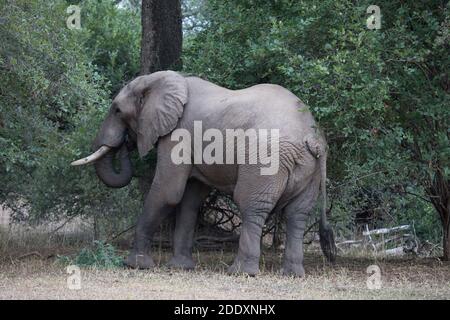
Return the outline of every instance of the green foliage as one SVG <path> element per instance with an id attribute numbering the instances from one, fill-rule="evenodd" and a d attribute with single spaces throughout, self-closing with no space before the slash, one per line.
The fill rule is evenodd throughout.
<path id="1" fill-rule="evenodd" d="M 372 222 L 394 224 L 415 221 L 416 226 L 434 240 L 439 220 L 428 200 L 429 186 L 437 174 L 443 173 L 449 181 L 450 161 L 450 111 L 448 70 L 450 69 L 449 38 L 450 5 L 437 1 L 399 3 L 390 1 L 376 2 L 381 9 L 382 23 L 380 30 L 369 30 L 366 25 L 368 1 L 264 0 L 227 1 L 211 0 L 206 3 L 203 16 L 208 22 L 203 29 L 185 39 L 184 67 L 187 72 L 196 74 L 231 88 L 242 88 L 258 83 L 271 82 L 287 87 L 307 104 L 324 129 L 330 146 L 329 175 L 335 186 L 332 193 L 334 222 L 346 233 L 356 213 L 366 206 L 371 210 L 381 210 L 388 219 Z M 377 202 L 370 198 L 374 194 L 384 194 Z M 365 190 L 372 190 L 361 198 L 356 194 L 364 194 Z M 406 190 L 419 196 L 411 196 Z"/>
<path id="2" fill-rule="evenodd" d="M 93 248 L 84 248 L 73 258 L 66 256 L 58 256 L 58 260 L 62 263 L 66 265 L 76 265 L 80 267 L 92 267 L 102 269 L 110 269 L 124 266 L 123 265 L 123 258 L 112 245 L 99 241 L 94 241 Z"/>
<path id="3" fill-rule="evenodd" d="M 126 188 L 115 190 L 109 189 L 99 181 L 91 167 L 80 169 L 69 165 L 73 160 L 90 153 L 90 146 L 99 125 L 111 102 L 108 82 L 93 63 L 92 53 L 86 44 L 93 39 L 87 19 L 81 30 L 69 30 L 66 26 L 68 4 L 64 1 L 8 1 L 2 3 L 1 11 L 3 15 L 0 25 L 0 33 L 2 41 L 0 56 L 1 82 L 0 111 L 0 203 L 5 203 L 14 210 L 14 218 L 35 221 L 55 220 L 76 215 L 94 217 L 97 222 L 109 222 L 101 229 L 110 229 L 128 227 L 129 221 L 139 210 L 141 203 L 141 195 L 135 182 Z M 107 3 L 91 1 L 88 8 L 93 8 L 96 2 L 102 9 Z M 117 42 L 126 41 L 119 36 Z"/>
<path id="4" fill-rule="evenodd" d="M 140 42 L 141 36 L 140 11 L 133 8 L 127 9 L 123 8 L 119 8 L 114 0 L 105 0 L 101 1 L 82 1 L 80 5 L 82 14 L 81 18 L 82 24 L 82 28 L 86 29 L 87 38 L 84 44 L 87 52 L 103 77 L 109 80 L 111 84 L 111 92 L 115 93 L 119 91 L 123 85 L 139 74 L 140 64 Z"/>

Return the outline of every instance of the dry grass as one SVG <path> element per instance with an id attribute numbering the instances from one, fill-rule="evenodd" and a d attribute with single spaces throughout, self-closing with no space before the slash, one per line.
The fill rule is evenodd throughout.
<path id="1" fill-rule="evenodd" d="M 254 278 L 243 276 L 230 276 L 225 273 L 226 267 L 232 261 L 234 254 L 226 252 L 200 252 L 194 256 L 198 263 L 197 269 L 191 272 L 175 271 L 165 268 L 164 264 L 170 256 L 169 252 L 159 251 L 154 254 L 155 259 L 161 266 L 152 271 L 141 271 L 125 269 L 104 270 L 92 269 L 82 269 L 82 290 L 68 290 L 66 269 L 53 258 L 41 258 L 34 254 L 17 260 L 18 253 L 2 260 L 0 267 L 0 299 L 230 299 L 448 299 L 450 295 L 450 264 L 441 262 L 436 259 L 395 259 L 374 261 L 373 259 L 357 257 L 339 257 L 335 266 L 328 266 L 319 254 L 309 253 L 305 258 L 306 277 L 302 279 L 284 277 L 278 274 L 281 258 L 279 253 L 265 252 L 261 265 L 262 273 Z M 382 273 L 382 286 L 380 290 L 369 290 L 366 285 L 367 276 L 366 268 L 375 263 L 380 266 Z"/>
<path id="2" fill-rule="evenodd" d="M 0 299 L 432 299 L 448 299 L 450 295 L 450 263 L 441 262 L 437 259 L 410 258 L 384 259 L 353 254 L 338 257 L 335 266 L 328 265 L 314 247 L 310 246 L 305 256 L 306 277 L 302 279 L 283 277 L 279 273 L 283 253 L 265 250 L 261 260 L 261 273 L 258 277 L 230 276 L 224 272 L 233 259 L 235 253 L 220 251 L 196 252 L 194 258 L 198 264 L 195 271 L 188 272 L 169 270 L 163 266 L 171 256 L 169 251 L 155 250 L 153 256 L 159 267 L 151 271 L 141 271 L 125 269 L 102 270 L 85 268 L 81 270 L 82 290 L 68 290 L 66 267 L 59 262 L 56 256 L 76 253 L 90 241 L 86 235 L 74 234 L 49 234 L 31 229 L 13 230 L 0 226 Z M 368 290 L 366 283 L 368 276 L 366 272 L 367 266 L 377 264 L 382 270 L 382 285 L 380 290 Z"/>

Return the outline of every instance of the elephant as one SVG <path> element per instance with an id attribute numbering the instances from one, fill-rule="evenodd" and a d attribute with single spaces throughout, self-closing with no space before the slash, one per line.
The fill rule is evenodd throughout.
<path id="1" fill-rule="evenodd" d="M 131 180 L 132 170 L 128 153 L 136 148 L 141 158 L 156 146 L 157 156 L 156 171 L 149 191 L 145 198 L 143 210 L 136 224 L 133 247 L 124 262 L 130 268 L 147 269 L 155 266 L 151 256 L 150 244 L 153 235 L 165 217 L 175 215 L 175 226 L 173 242 L 173 255 L 168 265 L 175 268 L 190 269 L 195 268 L 192 253 L 197 215 L 202 202 L 213 188 L 231 195 L 243 216 L 237 254 L 227 272 L 254 275 L 259 273 L 262 230 L 266 220 L 271 214 L 284 214 L 286 223 L 286 239 L 282 270 L 285 275 L 304 276 L 303 257 L 303 237 L 306 220 L 313 209 L 320 193 L 323 198 L 323 206 L 319 226 L 319 232 L 322 251 L 329 261 L 335 261 L 336 251 L 333 232 L 326 215 L 326 174 L 327 144 L 310 111 L 300 99 L 288 90 L 278 85 L 270 84 L 258 84 L 248 88 L 237 90 L 226 89 L 201 78 L 167 70 L 137 77 L 122 88 L 114 99 L 92 145 L 93 155 L 73 162 L 72 165 L 94 163 L 96 174 L 108 186 L 116 188 L 126 186 Z M 230 129 L 278 130 L 278 167 L 275 173 L 261 175 L 262 163 L 231 162 L 223 163 L 188 162 L 173 163 L 173 151 L 179 143 L 172 135 L 179 130 L 195 135 L 195 122 L 201 122 L 203 128 L 223 133 Z M 249 155 L 251 145 L 240 144 L 231 150 Z M 192 140 L 187 146 L 191 148 L 188 158 L 196 154 Z M 116 170 L 112 163 L 117 158 L 120 164 Z M 205 141 L 200 141 L 200 151 L 206 148 Z"/>

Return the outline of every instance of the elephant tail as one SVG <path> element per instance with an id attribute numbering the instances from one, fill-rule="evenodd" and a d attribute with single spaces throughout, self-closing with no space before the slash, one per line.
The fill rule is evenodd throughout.
<path id="1" fill-rule="evenodd" d="M 327 159 L 326 143 L 323 141 L 318 141 L 315 135 L 306 135 L 305 140 L 306 144 L 310 152 L 317 160 L 319 162 L 321 178 L 321 192 L 323 200 L 321 217 L 319 223 L 319 232 L 321 249 L 328 261 L 333 262 L 336 260 L 337 248 L 335 242 L 333 230 L 327 220 L 327 211 L 326 178 L 326 171 L 327 167 L 326 163 Z"/>
<path id="2" fill-rule="evenodd" d="M 327 220 L 327 205 L 326 198 L 327 200 L 326 191 L 326 161 L 327 156 L 326 152 L 319 158 L 321 177 L 321 188 L 323 200 L 321 218 L 320 217 L 319 228 L 320 244 L 324 255 L 330 262 L 334 262 L 336 258 L 337 250 L 335 242 L 333 230 Z"/>

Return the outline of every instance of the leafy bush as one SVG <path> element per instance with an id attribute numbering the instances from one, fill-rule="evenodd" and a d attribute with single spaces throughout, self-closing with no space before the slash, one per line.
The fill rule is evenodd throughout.
<path id="1" fill-rule="evenodd" d="M 68 265 L 76 265 L 82 267 L 107 268 L 106 269 L 116 268 L 123 266 L 123 258 L 112 245 L 99 241 L 94 241 L 93 248 L 84 248 L 73 258 L 66 256 L 58 256 L 58 260 L 62 263 Z"/>
<path id="2" fill-rule="evenodd" d="M 86 42 L 92 39 L 86 18 L 86 26 L 82 24 L 82 30 L 69 30 L 66 25 L 68 3 L 61 0 L 43 1 L 8 0 L 1 3 L 2 18 L 0 24 L 1 45 L 0 50 L 1 87 L 0 104 L 0 203 L 5 203 L 14 210 L 13 217 L 37 222 L 55 220 L 75 216 L 93 217 L 103 231 L 119 230 L 129 226 L 129 222 L 141 209 L 141 195 L 135 182 L 126 188 L 115 190 L 105 187 L 96 177 L 93 168 L 76 168 L 69 165 L 73 160 L 90 153 L 90 146 L 99 125 L 111 102 L 108 82 L 93 63 L 91 53 L 86 49 Z M 91 8 L 96 2 L 100 6 L 107 6 L 96 1 L 89 1 Z"/>

